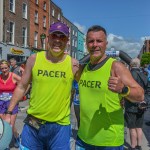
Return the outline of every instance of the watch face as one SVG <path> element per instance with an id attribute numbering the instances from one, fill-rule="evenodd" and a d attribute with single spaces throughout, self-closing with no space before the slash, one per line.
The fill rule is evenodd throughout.
<path id="1" fill-rule="evenodd" d="M 129 89 L 128 88 L 126 85 L 122 90 L 122 94 L 123 94 L 127 93 Z"/>

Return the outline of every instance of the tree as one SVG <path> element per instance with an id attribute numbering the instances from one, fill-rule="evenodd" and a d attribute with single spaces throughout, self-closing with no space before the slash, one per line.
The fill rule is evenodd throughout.
<path id="1" fill-rule="evenodd" d="M 143 54 L 141 58 L 141 66 L 144 66 L 146 64 L 150 64 L 150 52 L 147 52 Z"/>

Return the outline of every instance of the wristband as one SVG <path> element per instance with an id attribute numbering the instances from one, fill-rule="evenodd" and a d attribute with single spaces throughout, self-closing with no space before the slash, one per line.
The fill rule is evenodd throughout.
<path id="1" fill-rule="evenodd" d="M 7 111 L 9 110 L 5 111 L 5 114 L 8 114 L 12 115 L 12 111 Z"/>
<path id="2" fill-rule="evenodd" d="M 130 93 L 130 88 L 128 86 L 124 86 L 124 88 L 123 88 L 121 93 L 119 94 L 123 97 L 125 97 L 129 95 Z"/>

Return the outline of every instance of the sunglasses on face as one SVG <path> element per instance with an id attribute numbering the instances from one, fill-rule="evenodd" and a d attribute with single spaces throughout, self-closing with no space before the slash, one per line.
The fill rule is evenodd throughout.
<path id="1" fill-rule="evenodd" d="M 53 33 L 52 32 L 51 37 L 54 39 L 58 38 L 62 40 L 66 40 L 67 37 L 63 34 L 61 33 Z"/>

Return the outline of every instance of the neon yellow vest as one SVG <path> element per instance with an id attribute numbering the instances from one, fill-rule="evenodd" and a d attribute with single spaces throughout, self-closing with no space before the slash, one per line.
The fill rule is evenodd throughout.
<path id="1" fill-rule="evenodd" d="M 27 112 L 32 115 L 40 119 L 42 119 L 51 122 L 56 122 L 63 125 L 67 125 L 70 124 L 70 100 L 71 92 L 73 77 L 72 67 L 71 58 L 68 54 L 63 62 L 55 63 L 53 63 L 47 60 L 45 56 L 45 52 L 40 52 L 38 53 L 37 54 L 35 64 L 32 70 L 32 86 L 31 95 L 29 103 L 29 108 Z"/>
<path id="2" fill-rule="evenodd" d="M 86 143 L 97 146 L 119 146 L 123 144 L 124 142 L 124 121 L 123 110 L 120 105 L 120 97 L 118 94 L 108 90 L 108 80 L 110 76 L 111 66 L 114 59 L 110 58 L 109 58 L 105 64 L 100 68 L 98 70 L 92 71 L 88 71 L 87 66 L 85 68 L 83 72 L 79 82 L 80 102 L 80 125 L 78 133 L 78 136 Z"/>

